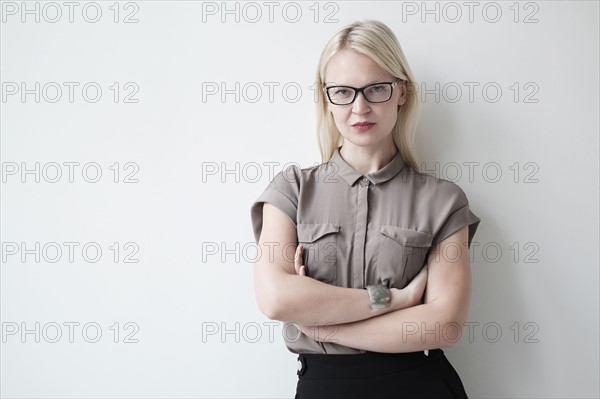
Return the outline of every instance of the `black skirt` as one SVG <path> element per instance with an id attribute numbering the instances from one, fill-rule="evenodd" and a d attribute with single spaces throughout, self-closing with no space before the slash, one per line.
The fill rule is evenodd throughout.
<path id="1" fill-rule="evenodd" d="M 298 381 L 295 399 L 329 398 L 345 398 L 467 398 L 463 385 L 456 371 L 449 362 L 441 349 L 431 350 L 427 356 L 423 351 L 418 352 L 391 354 L 370 352 L 362 354 L 342 355 L 300 354 L 298 358 Z"/>

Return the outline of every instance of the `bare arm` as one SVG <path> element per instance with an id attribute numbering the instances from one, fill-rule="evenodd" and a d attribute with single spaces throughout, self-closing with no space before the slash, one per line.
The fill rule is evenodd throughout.
<path id="1" fill-rule="evenodd" d="M 270 319 L 297 323 L 301 325 L 312 325 L 343 324 L 367 319 L 420 303 L 425 280 L 419 289 L 413 284 L 402 290 L 392 289 L 392 307 L 385 309 L 372 310 L 367 290 L 362 289 L 344 288 L 324 283 L 306 276 L 295 274 L 299 265 L 294 263 L 297 238 L 296 228 L 287 215 L 271 204 L 265 203 L 263 207 L 263 226 L 258 245 L 260 255 L 255 262 L 254 269 L 255 292 L 259 308 Z"/>
<path id="2" fill-rule="evenodd" d="M 316 326 L 303 327 L 304 333 L 318 340 L 332 342 L 351 347 L 370 351 L 395 353 L 400 352 L 411 352 L 452 346 L 461 339 L 462 328 L 468 314 L 471 295 L 471 275 L 467 242 L 469 227 L 465 226 L 435 247 L 429 258 L 425 303 L 420 305 L 388 313 L 371 319 L 335 326 L 320 327 Z"/>

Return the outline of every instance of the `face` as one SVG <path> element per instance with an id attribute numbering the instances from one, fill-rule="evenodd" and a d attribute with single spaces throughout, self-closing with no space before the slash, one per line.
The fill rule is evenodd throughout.
<path id="1" fill-rule="evenodd" d="M 358 93 L 353 104 L 343 105 L 336 105 L 329 102 L 326 95 L 327 106 L 333 117 L 337 127 L 344 139 L 344 144 L 349 143 L 363 147 L 379 147 L 393 145 L 393 138 L 391 132 L 397 120 L 398 106 L 404 104 L 406 100 L 405 82 L 401 81 L 393 89 L 391 98 L 387 102 L 379 103 L 371 103 L 366 100 L 363 93 Z M 326 86 L 340 85 L 361 88 L 371 84 L 383 82 L 393 82 L 397 80 L 368 57 L 349 49 L 344 49 L 337 52 L 330 60 L 326 67 L 325 82 Z M 371 125 L 361 126 L 356 124 L 366 123 L 371 123 Z"/>

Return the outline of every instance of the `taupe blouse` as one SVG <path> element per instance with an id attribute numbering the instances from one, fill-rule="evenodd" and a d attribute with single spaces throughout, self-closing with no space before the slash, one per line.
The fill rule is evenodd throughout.
<path id="1" fill-rule="evenodd" d="M 380 283 L 400 289 L 406 286 L 427 262 L 429 254 L 436 245 L 468 224 L 468 245 L 470 246 L 481 219 L 470 210 L 466 195 L 460 187 L 453 182 L 417 172 L 405 165 L 399 151 L 389 163 L 374 173 L 363 176 L 342 158 L 339 146 L 330 161 L 311 167 L 303 168 L 293 165 L 278 173 L 251 207 L 251 218 L 255 239 L 258 244 L 262 228 L 262 211 L 264 202 L 269 202 L 283 211 L 296 224 L 298 242 L 303 244 L 306 253 L 303 264 L 307 266 L 308 276 L 339 287 L 363 288 L 367 285 Z M 285 342 L 289 350 L 294 353 L 346 354 L 366 352 L 333 343 L 321 343 L 299 332 L 296 336 L 290 332 L 292 326 L 286 326 Z"/>

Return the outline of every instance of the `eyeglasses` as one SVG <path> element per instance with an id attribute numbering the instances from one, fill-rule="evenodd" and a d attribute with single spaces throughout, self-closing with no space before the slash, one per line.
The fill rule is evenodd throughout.
<path id="1" fill-rule="evenodd" d="M 384 82 L 372 84 L 361 88 L 356 88 L 348 86 L 334 86 L 324 87 L 323 89 L 326 93 L 329 100 L 332 104 L 339 105 L 347 105 L 353 103 L 359 93 L 363 93 L 364 98 L 369 102 L 374 103 L 380 103 L 388 101 L 392 97 L 393 88 L 403 79 L 399 79 L 394 82 Z"/>

